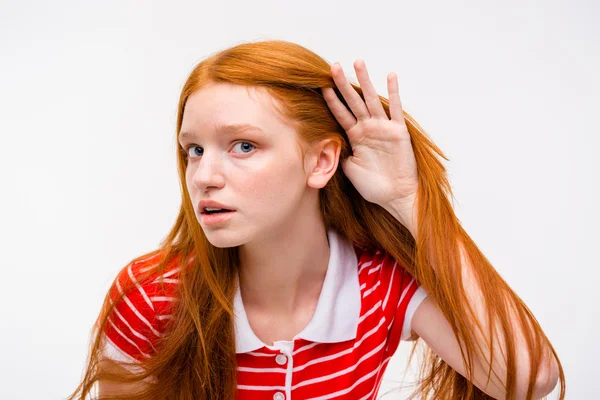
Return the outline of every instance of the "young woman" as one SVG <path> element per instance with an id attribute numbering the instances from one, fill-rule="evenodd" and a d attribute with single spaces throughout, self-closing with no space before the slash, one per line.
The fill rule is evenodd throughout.
<path id="1" fill-rule="evenodd" d="M 561 380 L 560 399 L 565 398 L 564 374 L 556 353 L 532 313 L 499 275 L 462 228 L 452 210 L 450 186 L 440 159 L 445 157 L 401 106 L 396 75 L 388 75 L 389 100 L 377 95 L 362 60 L 354 63 L 360 87 L 348 82 L 339 64 L 332 65 L 302 46 L 283 41 L 264 41 L 237 45 L 209 57 L 193 70 L 181 93 L 177 118 L 178 162 L 183 200 L 176 223 L 158 250 L 129 262 L 116 277 L 96 323 L 85 377 L 70 399 L 83 398 L 97 388 L 100 398 L 157 399 L 375 399 L 388 362 L 402 340 L 414 340 L 413 353 L 421 338 L 428 350 L 415 396 L 448 399 L 528 399 L 545 397 Z"/>

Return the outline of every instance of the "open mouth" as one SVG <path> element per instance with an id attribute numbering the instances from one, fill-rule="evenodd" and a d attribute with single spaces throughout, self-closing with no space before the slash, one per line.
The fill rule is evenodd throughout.
<path id="1" fill-rule="evenodd" d="M 222 209 L 220 210 L 215 210 L 205 211 L 201 212 L 201 214 L 206 215 L 217 214 L 222 213 L 233 212 L 233 210 Z"/>

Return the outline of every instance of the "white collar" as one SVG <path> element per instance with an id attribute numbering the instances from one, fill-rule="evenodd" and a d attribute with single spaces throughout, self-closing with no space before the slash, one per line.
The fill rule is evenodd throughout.
<path id="1" fill-rule="evenodd" d="M 361 302 L 360 287 L 358 277 L 358 260 L 352 243 L 333 229 L 328 229 L 327 234 L 329 240 L 330 256 L 325 278 L 315 312 L 310 322 L 294 339 L 299 338 L 314 342 L 325 343 L 334 343 L 355 339 L 360 315 Z M 243 304 L 238 283 L 234 301 L 236 353 L 245 353 L 259 349 L 266 345 L 255 334 L 250 327 Z"/>

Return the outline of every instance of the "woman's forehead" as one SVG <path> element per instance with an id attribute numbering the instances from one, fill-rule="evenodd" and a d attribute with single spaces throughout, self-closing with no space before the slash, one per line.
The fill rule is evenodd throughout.
<path id="1" fill-rule="evenodd" d="M 235 120 L 235 123 L 245 123 L 260 126 L 262 121 L 275 119 L 273 105 L 269 100 L 270 95 L 263 90 L 257 90 L 238 85 L 223 84 L 219 83 L 204 87 L 196 91 L 189 96 L 186 102 L 184 112 L 184 119 L 189 118 L 190 122 L 207 121 L 214 121 L 214 125 L 225 125 Z"/>
<path id="2" fill-rule="evenodd" d="M 260 88 L 218 83 L 201 88 L 189 96 L 185 106 L 181 130 L 184 134 L 189 132 L 193 133 L 198 130 L 226 131 L 243 130 L 266 134 L 272 131 L 280 130 L 285 125 L 275 109 L 272 96 L 265 90 Z"/>

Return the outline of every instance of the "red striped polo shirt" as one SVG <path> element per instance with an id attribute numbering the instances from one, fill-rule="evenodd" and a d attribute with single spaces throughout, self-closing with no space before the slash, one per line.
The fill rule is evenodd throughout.
<path id="1" fill-rule="evenodd" d="M 234 321 L 238 375 L 237 399 L 267 399 L 272 400 L 297 399 L 375 399 L 388 362 L 398 347 L 400 340 L 411 340 L 411 322 L 413 314 L 426 295 L 422 287 L 388 254 L 382 251 L 364 252 L 331 228 L 327 233 L 330 247 L 330 258 L 324 282 L 313 317 L 307 326 L 290 341 L 282 340 L 267 346 L 255 335 L 249 324 L 238 287 L 234 302 Z M 166 320 L 170 318 L 169 306 L 176 297 L 178 265 L 173 265 L 163 275 L 167 292 L 160 291 L 157 278 L 148 283 L 139 284 L 119 303 L 110 317 L 104 333 L 104 354 L 109 358 L 131 362 L 150 357 L 156 350 L 153 342 L 163 334 Z M 157 264 L 159 255 L 127 265 L 118 275 L 110 290 L 113 300 L 126 284 L 136 281 L 136 275 L 152 268 Z"/>

